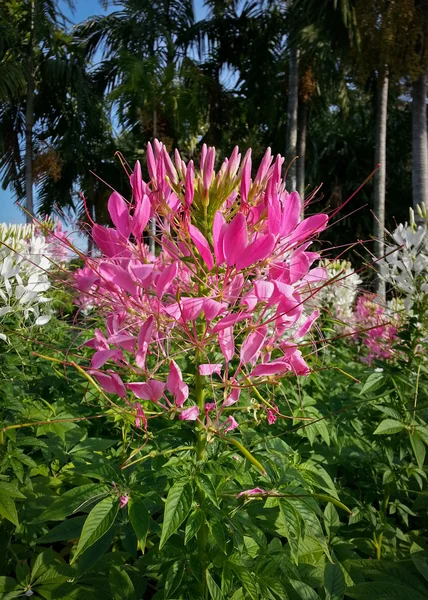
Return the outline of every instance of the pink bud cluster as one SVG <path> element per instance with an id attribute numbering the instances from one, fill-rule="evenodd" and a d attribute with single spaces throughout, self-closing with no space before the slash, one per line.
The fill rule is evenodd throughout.
<path id="1" fill-rule="evenodd" d="M 313 238 L 327 227 L 328 217 L 322 213 L 302 219 L 302 202 L 297 192 L 287 193 L 282 173 L 284 159 L 279 155 L 274 159 L 268 149 L 252 181 L 251 149 L 242 160 L 237 147 L 215 172 L 215 149 L 203 146 L 199 169 L 191 161 L 185 164 L 177 150 L 173 162 L 162 144 L 155 139 L 154 148 L 149 144 L 147 150 L 148 181 L 143 180 L 139 161 L 129 177 L 132 194 L 131 202 L 114 191 L 107 204 L 113 227 L 92 226 L 93 238 L 101 252 L 101 257 L 86 259 L 86 266 L 76 273 L 76 285 L 83 297 L 98 306 L 105 319 L 105 331 L 97 330 L 87 345 L 95 350 L 89 370 L 106 392 L 121 397 L 135 412 L 137 426 L 148 426 L 143 408 L 151 414 L 177 413 L 182 420 L 198 421 L 200 427 L 222 434 L 238 426 L 236 419 L 227 414 L 230 407 L 251 397 L 254 388 L 274 389 L 278 379 L 287 374 L 304 376 L 311 372 L 298 345 L 309 332 L 319 313 L 305 314 L 304 305 L 311 284 L 325 278 L 324 269 L 312 268 L 319 255 L 308 250 Z M 153 217 L 156 221 L 159 256 L 151 255 L 146 244 L 149 220 Z M 268 423 L 274 423 L 280 411 L 273 402 L 266 401 Z M 179 368 L 184 358 L 186 369 Z"/>

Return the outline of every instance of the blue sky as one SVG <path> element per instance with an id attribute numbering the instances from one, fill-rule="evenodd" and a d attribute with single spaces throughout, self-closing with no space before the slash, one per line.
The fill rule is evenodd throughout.
<path id="1" fill-rule="evenodd" d="M 21 223 L 25 222 L 25 216 L 19 208 L 14 203 L 13 193 L 9 190 L 3 190 L 0 186 L 0 222 L 15 223 Z M 83 21 L 88 17 L 95 14 L 101 14 L 103 10 L 98 0 L 75 0 L 75 10 L 72 14 L 64 1 L 60 0 L 64 13 L 75 23 Z M 204 0 L 194 0 L 195 12 L 196 19 L 201 19 L 206 12 L 204 8 Z M 108 11 L 117 10 L 117 7 L 114 7 Z"/>

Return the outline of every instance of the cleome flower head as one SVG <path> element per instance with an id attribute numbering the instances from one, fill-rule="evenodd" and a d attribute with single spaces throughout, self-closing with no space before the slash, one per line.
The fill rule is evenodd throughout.
<path id="1" fill-rule="evenodd" d="M 203 147 L 199 168 L 191 161 L 186 164 L 176 150 L 173 162 L 162 144 L 156 140 L 147 150 L 148 180 L 143 180 L 141 166 L 138 162 L 129 177 L 132 196 L 129 201 L 116 191 L 109 197 L 108 206 L 113 228 L 93 224 L 92 235 L 102 255 L 87 258 L 85 267 L 76 273 L 75 282 L 85 301 L 97 305 L 105 320 L 104 331 L 98 330 L 87 344 L 94 349 L 90 370 L 106 392 L 121 396 L 132 407 L 136 396 L 155 415 L 167 412 L 222 435 L 238 427 L 240 422 L 226 414 L 232 405 L 248 402 L 258 388 L 265 387 L 262 398 L 272 423 L 282 413 L 268 399 L 270 390 L 283 375 L 307 375 L 310 371 L 299 345 L 319 315 L 317 310 L 307 314 L 304 305 L 309 283 L 323 279 L 325 270 L 313 266 L 319 255 L 308 250 L 312 240 L 327 227 L 328 215 L 318 214 L 302 219 L 302 203 L 298 193 L 286 191 L 282 172 L 284 159 L 279 155 L 274 159 L 268 149 L 252 180 L 251 149 L 242 158 L 237 147 L 215 172 L 215 148 Z M 158 256 L 150 255 L 147 244 L 150 218 L 155 220 Z M 122 373 L 127 370 L 132 380 L 124 383 Z"/>

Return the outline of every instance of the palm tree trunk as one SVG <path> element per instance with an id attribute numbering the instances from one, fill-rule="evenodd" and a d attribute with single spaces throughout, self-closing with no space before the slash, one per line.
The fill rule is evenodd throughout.
<path id="1" fill-rule="evenodd" d="M 34 0 L 31 0 L 31 20 L 29 58 L 29 73 L 27 81 L 26 113 L 25 130 L 25 185 L 26 207 L 27 212 L 26 217 L 27 223 L 32 223 L 34 213 L 33 190 L 33 177 L 32 173 L 33 165 L 33 137 L 34 115 L 34 100 L 35 96 L 34 89 L 34 69 L 33 58 L 34 30 L 35 24 L 34 15 L 35 9 Z"/>
<path id="2" fill-rule="evenodd" d="M 385 205 L 386 171 L 386 151 L 387 117 L 388 89 L 389 85 L 388 72 L 387 67 L 379 71 L 378 80 L 377 99 L 375 164 L 380 166 L 374 178 L 374 218 L 375 256 L 378 259 L 384 256 Z M 378 273 L 376 285 L 378 294 L 383 298 L 385 297 L 385 283 Z"/>
<path id="3" fill-rule="evenodd" d="M 298 68 L 299 52 L 297 46 L 290 48 L 289 65 L 288 105 L 287 120 L 286 147 L 286 163 L 289 168 L 287 179 L 287 186 L 290 191 L 296 190 L 296 163 L 295 159 L 297 151 L 297 132 L 298 110 Z"/>
<path id="4" fill-rule="evenodd" d="M 302 200 L 304 199 L 305 183 L 305 171 L 306 149 L 307 123 L 307 105 L 302 102 L 299 107 L 298 116 L 298 132 L 297 153 L 298 157 L 297 164 L 297 190 Z"/>
<path id="5" fill-rule="evenodd" d="M 426 72 L 423 72 L 416 81 L 413 82 L 412 103 L 412 175 L 413 197 L 413 206 L 423 203 L 428 209 L 428 158 L 426 101 L 427 91 L 427 77 Z"/>

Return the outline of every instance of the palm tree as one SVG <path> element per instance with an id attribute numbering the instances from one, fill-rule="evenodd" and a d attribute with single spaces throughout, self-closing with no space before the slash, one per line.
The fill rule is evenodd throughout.
<path id="1" fill-rule="evenodd" d="M 55 0 L 4 0 L 0 6 L 0 72 L 6 80 L 0 87 L 0 122 L 1 138 L 0 171 L 3 177 L 3 187 L 11 185 L 18 199 L 25 200 L 28 222 L 34 213 L 33 190 L 33 169 L 35 144 L 43 129 L 43 124 L 46 118 L 51 118 L 52 98 L 44 96 L 41 92 L 46 77 L 50 78 L 50 85 L 59 84 L 59 90 L 67 74 L 64 67 L 67 60 L 66 48 L 68 37 L 65 32 L 65 20 Z M 24 146 L 24 160 L 22 160 L 22 150 Z"/>
<path id="2" fill-rule="evenodd" d="M 413 196 L 413 205 L 424 204 L 428 207 L 428 157 L 426 100 L 427 94 L 427 61 L 428 39 L 428 0 L 416 0 L 417 17 L 422 25 L 419 30 L 420 35 L 415 37 L 417 41 L 416 51 L 419 53 L 421 63 L 419 71 L 413 78 L 412 89 L 412 172 Z"/>

